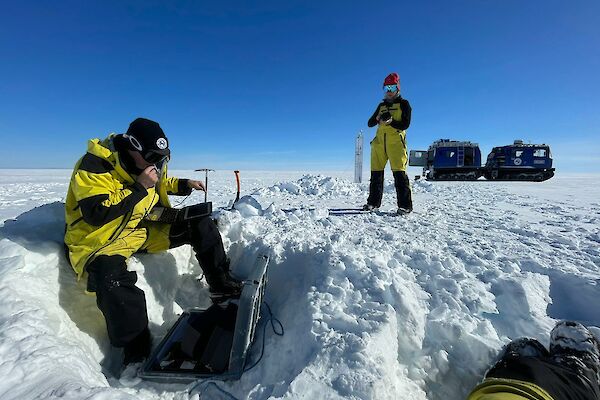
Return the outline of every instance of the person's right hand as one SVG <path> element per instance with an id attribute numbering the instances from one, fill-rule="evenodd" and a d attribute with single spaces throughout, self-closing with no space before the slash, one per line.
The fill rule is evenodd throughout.
<path id="1" fill-rule="evenodd" d="M 378 117 L 378 121 L 379 125 L 388 125 L 391 123 L 392 119 L 392 116 L 389 111 L 388 113 L 387 111 L 383 113 Z"/>
<path id="2" fill-rule="evenodd" d="M 147 189 L 154 187 L 158 180 L 158 172 L 155 166 L 153 165 L 144 169 L 144 170 L 137 178 L 137 182 L 138 182 Z"/>

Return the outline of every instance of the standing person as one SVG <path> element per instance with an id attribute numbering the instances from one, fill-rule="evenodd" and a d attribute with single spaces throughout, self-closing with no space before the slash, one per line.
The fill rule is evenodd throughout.
<path id="1" fill-rule="evenodd" d="M 149 355 L 151 343 L 144 292 L 136 286 L 137 274 L 127 270 L 126 260 L 138 251 L 155 253 L 185 244 L 191 244 L 213 294 L 239 296 L 242 287 L 241 282 L 231 277 L 228 262 L 220 234 L 213 220 L 209 216 L 183 222 L 165 223 L 151 222 L 144 219 L 155 205 L 170 207 L 168 195 L 189 195 L 193 189 L 205 190 L 200 181 L 167 177 L 167 162 L 170 156 L 167 138 L 157 122 L 139 117 L 131 123 L 126 134 L 112 134 L 104 140 L 93 139 L 88 142 L 87 152 L 76 164 L 71 179 L 65 204 L 66 220 L 65 244 L 70 262 L 79 279 L 87 274 L 87 292 L 95 293 L 98 307 L 104 315 L 111 345 L 124 348 L 124 365 L 138 363 Z"/>
<path id="2" fill-rule="evenodd" d="M 371 175 L 368 200 L 362 209 L 369 211 L 379 208 L 382 200 L 384 183 L 384 170 L 389 158 L 393 174 L 397 198 L 398 214 L 408 214 L 413 210 L 411 191 L 406 169 L 408 159 L 406 141 L 406 129 L 410 126 L 411 116 L 411 107 L 408 101 L 402 98 L 400 94 L 400 81 L 397 73 L 391 73 L 385 79 L 383 84 L 384 98 L 368 121 L 368 127 L 378 126 L 375 138 L 371 142 Z"/>
<path id="3" fill-rule="evenodd" d="M 600 400 L 600 347 L 598 341 L 588 329 L 580 323 L 572 321 L 559 321 L 551 331 L 549 352 L 537 339 L 523 338 L 512 341 L 507 345 L 496 363 L 486 374 L 484 381 L 480 384 L 468 395 L 466 400 Z"/>

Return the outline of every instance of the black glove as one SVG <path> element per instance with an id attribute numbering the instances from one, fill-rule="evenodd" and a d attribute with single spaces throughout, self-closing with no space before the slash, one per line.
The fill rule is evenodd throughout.
<path id="1" fill-rule="evenodd" d="M 380 121 L 388 121 L 393 118 L 392 117 L 390 113 L 390 112 L 385 111 L 387 112 L 382 113 L 380 117 Z"/>

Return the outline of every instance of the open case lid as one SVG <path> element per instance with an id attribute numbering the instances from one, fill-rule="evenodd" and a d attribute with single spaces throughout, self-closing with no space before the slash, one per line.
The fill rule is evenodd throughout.
<path id="1" fill-rule="evenodd" d="M 221 304 L 213 305 L 207 309 L 191 309 L 184 312 L 153 352 L 139 373 L 141 378 L 165 382 L 191 383 L 199 379 L 217 376 L 221 379 L 238 380 L 244 371 L 247 356 L 254 339 L 267 279 L 267 268 L 269 257 L 260 255 L 257 259 L 244 284 L 239 300 L 231 300 Z"/>

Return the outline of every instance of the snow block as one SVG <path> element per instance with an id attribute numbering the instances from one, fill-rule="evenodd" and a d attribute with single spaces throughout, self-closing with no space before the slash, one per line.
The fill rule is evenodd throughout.
<path id="1" fill-rule="evenodd" d="M 192 309 L 185 311 L 156 348 L 140 372 L 140 377 L 156 381 L 190 383 L 199 379 L 217 377 L 222 380 L 238 380 L 244 371 L 249 350 L 254 340 L 257 324 L 260 317 L 260 311 L 267 280 L 267 269 L 269 257 L 259 255 L 250 274 L 246 280 L 239 300 L 213 305 L 207 309 Z"/>

